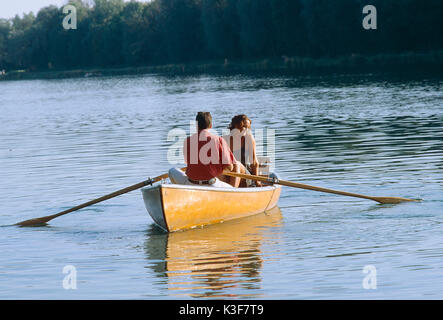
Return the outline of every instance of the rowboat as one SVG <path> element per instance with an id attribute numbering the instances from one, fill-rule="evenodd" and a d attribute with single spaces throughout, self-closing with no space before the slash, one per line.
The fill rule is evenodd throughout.
<path id="1" fill-rule="evenodd" d="M 282 186 L 269 184 L 262 187 L 234 188 L 218 188 L 196 185 L 181 185 L 169 183 L 161 183 L 151 186 L 145 187 L 141 189 L 146 209 L 155 223 L 165 231 L 170 232 L 195 228 L 249 216 L 269 211 L 276 206 L 280 196 Z M 268 176 L 272 178 L 277 178 L 276 174 L 272 173 Z"/>

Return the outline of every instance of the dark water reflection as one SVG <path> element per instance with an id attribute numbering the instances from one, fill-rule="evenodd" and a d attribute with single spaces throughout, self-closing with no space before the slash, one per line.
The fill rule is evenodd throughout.
<path id="1" fill-rule="evenodd" d="M 146 256 L 148 261 L 159 261 L 155 263 L 150 263 L 150 267 L 158 277 L 166 277 L 167 285 L 172 295 L 181 296 L 189 296 L 197 298 L 262 297 L 263 293 L 256 293 L 261 291 L 261 270 L 265 260 L 271 259 L 269 252 L 263 251 L 262 246 L 274 232 L 273 228 L 281 228 L 282 218 L 280 208 L 275 208 L 270 212 L 205 228 L 200 228 L 184 232 L 166 234 L 154 226 L 148 232 L 148 237 L 145 244 Z M 235 293 L 231 292 L 230 288 L 235 288 Z"/>

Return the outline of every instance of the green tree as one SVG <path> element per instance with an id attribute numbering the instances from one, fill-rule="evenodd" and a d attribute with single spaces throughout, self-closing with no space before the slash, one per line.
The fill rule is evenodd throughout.
<path id="1" fill-rule="evenodd" d="M 288 56 L 329 57 L 362 53 L 420 52 L 443 49 L 443 38 L 438 31 L 443 30 L 441 15 L 443 4 L 442 0 L 374 0 L 370 3 L 377 7 L 378 29 L 367 31 L 362 28 L 363 7 L 368 4 L 365 0 L 155 0 L 148 2 L 113 0 L 70 0 L 77 10 L 77 30 L 64 30 L 62 26 L 64 15 L 61 8 L 51 6 L 43 8 L 35 15 L 31 13 L 0 21 L 0 68 L 22 68 L 43 70 L 51 67 L 58 68 L 129 66 L 187 62 L 218 58 L 255 58 Z"/>
<path id="2" fill-rule="evenodd" d="M 157 0 L 158 4 L 158 10 L 160 27 L 158 30 L 163 38 L 163 49 L 168 62 L 186 62 L 200 59 L 205 57 L 206 47 L 204 40 L 204 35 L 201 18 L 200 0 Z"/>
<path id="3" fill-rule="evenodd" d="M 21 19 L 17 14 L 12 20 L 12 25 L 11 29 L 7 43 L 7 56 L 6 60 L 11 68 L 25 68 L 30 67 L 32 63 L 31 56 L 31 51 L 30 49 L 32 40 L 32 36 L 30 32 L 32 28 L 35 18 L 34 14 L 32 13 L 22 15 L 24 16 Z"/>
<path id="4" fill-rule="evenodd" d="M 4 19 L 0 19 L 0 72 L 8 66 L 7 62 L 8 48 L 8 39 L 11 29 L 11 24 L 8 20 Z"/>
<path id="5" fill-rule="evenodd" d="M 97 66 L 113 66 L 121 64 L 122 59 L 121 52 L 121 40 L 120 15 L 124 7 L 124 4 L 123 0 L 94 0 L 94 5 L 90 15 L 91 20 L 88 34 L 87 36 L 91 50 L 92 63 Z"/>
<path id="6" fill-rule="evenodd" d="M 240 40 L 241 40 L 243 56 L 247 58 L 254 57 L 259 57 L 274 56 L 277 54 L 276 49 L 276 44 L 274 40 L 275 29 L 272 19 L 272 15 L 271 2 L 268 0 L 238 0 L 237 5 L 240 24 Z"/>
<path id="7" fill-rule="evenodd" d="M 62 15 L 59 9 L 55 6 L 48 6 L 40 10 L 29 32 L 32 38 L 29 50 L 31 54 L 31 60 L 32 62 L 30 67 L 40 69 L 48 68 L 53 66 L 61 60 L 64 54 L 64 48 L 60 46 L 60 43 L 58 37 L 61 27 Z"/>
<path id="8" fill-rule="evenodd" d="M 301 0 L 271 0 L 272 18 L 274 29 L 274 37 L 276 44 L 276 52 L 281 55 L 296 55 L 301 56 L 306 55 L 306 44 L 307 40 L 305 27 L 301 16 L 301 12 L 303 8 Z"/>
<path id="9" fill-rule="evenodd" d="M 240 23 L 237 10 L 237 0 L 202 0 L 202 20 L 206 43 L 211 57 L 222 58 L 237 58 L 241 56 L 240 35 Z"/>
<path id="10" fill-rule="evenodd" d="M 121 14 L 122 42 L 122 56 L 125 64 L 132 65 L 136 65 L 142 63 L 142 56 L 143 46 L 147 36 L 146 31 L 148 27 L 143 15 L 145 4 L 136 1 L 132 1 L 126 4 Z"/>

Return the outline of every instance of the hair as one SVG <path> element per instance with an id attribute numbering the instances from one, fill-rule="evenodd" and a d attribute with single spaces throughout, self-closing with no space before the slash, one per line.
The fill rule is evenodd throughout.
<path id="1" fill-rule="evenodd" d="M 244 124 L 248 119 L 251 123 L 251 121 L 246 115 L 242 114 L 241 114 L 233 117 L 230 124 L 228 128 L 231 130 L 232 130 L 240 126 L 243 128 L 246 125 Z"/>
<path id="2" fill-rule="evenodd" d="M 210 113 L 211 112 L 198 112 L 197 117 L 196 115 L 196 120 L 198 124 L 198 129 L 202 130 L 210 128 L 212 124 L 212 117 Z"/>

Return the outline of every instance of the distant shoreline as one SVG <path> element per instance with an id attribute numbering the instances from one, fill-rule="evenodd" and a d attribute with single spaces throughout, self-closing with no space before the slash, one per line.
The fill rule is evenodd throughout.
<path id="1" fill-rule="evenodd" d="M 377 73 L 390 72 L 411 73 L 422 72 L 443 75 L 443 50 L 424 53 L 409 52 L 392 54 L 381 54 L 369 55 L 355 54 L 348 56 L 329 58 L 288 57 L 248 60 L 216 60 L 187 63 L 146 66 L 81 68 L 69 70 L 59 70 L 55 69 L 38 71 L 16 70 L 7 72 L 3 75 L 0 74 L 0 80 L 60 79 L 73 78 L 84 78 L 106 76 L 150 74 L 155 73 L 175 75 L 194 74 L 246 74 L 251 73 L 305 75 L 311 74 L 354 73 Z"/>

